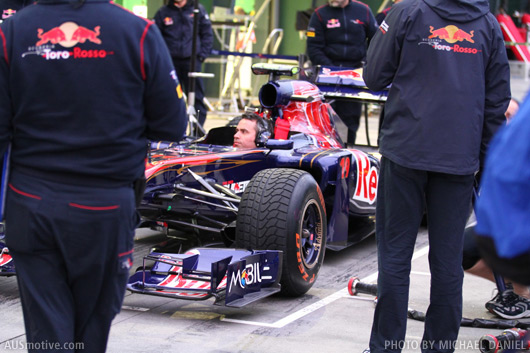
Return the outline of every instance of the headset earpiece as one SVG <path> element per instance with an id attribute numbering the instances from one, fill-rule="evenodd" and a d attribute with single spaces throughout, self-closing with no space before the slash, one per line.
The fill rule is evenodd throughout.
<path id="1" fill-rule="evenodd" d="M 260 119 L 256 121 L 256 125 L 258 129 L 256 136 L 255 142 L 257 147 L 263 147 L 271 136 L 272 136 L 271 131 L 270 125 L 268 121 L 260 117 Z"/>

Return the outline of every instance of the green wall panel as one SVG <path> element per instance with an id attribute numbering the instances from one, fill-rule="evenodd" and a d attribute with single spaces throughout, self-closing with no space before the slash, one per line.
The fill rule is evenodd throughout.
<path id="1" fill-rule="evenodd" d="M 280 0 L 280 10 L 279 27 L 284 29 L 284 35 L 282 43 L 279 49 L 279 53 L 285 55 L 298 55 L 305 52 L 306 48 L 305 39 L 301 39 L 300 35 L 295 26 L 296 22 L 296 15 L 298 11 L 303 11 L 311 8 L 312 0 L 300 0 L 294 1 L 284 0 Z"/>

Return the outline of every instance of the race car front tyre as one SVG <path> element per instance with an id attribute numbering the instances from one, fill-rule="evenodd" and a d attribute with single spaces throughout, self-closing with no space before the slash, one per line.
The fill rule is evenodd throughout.
<path id="1" fill-rule="evenodd" d="M 323 197 L 320 189 L 314 178 L 307 172 L 294 169 L 279 168 L 262 170 L 255 175 L 247 186 L 241 200 L 237 219 L 236 234 L 236 246 L 244 248 L 249 248 L 255 250 L 283 250 L 283 264 L 281 282 L 282 288 L 281 293 L 288 296 L 299 296 L 305 294 L 312 286 L 316 279 L 324 258 L 327 233 L 327 224 Z"/>

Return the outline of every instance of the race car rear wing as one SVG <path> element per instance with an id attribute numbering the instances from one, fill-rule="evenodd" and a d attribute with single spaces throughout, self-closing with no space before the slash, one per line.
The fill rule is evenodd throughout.
<path id="1" fill-rule="evenodd" d="M 306 69 L 300 70 L 298 66 L 264 63 L 257 63 L 252 65 L 252 70 L 255 75 L 269 75 L 269 82 L 275 82 L 279 80 L 280 76 L 293 76 L 299 73 L 299 79 L 311 82 L 317 86 L 324 96 L 329 99 L 346 99 L 364 102 L 383 103 L 387 101 L 388 89 L 380 91 L 372 91 L 366 85 L 362 77 L 362 68 L 337 67 L 333 66 L 316 66 Z M 293 95 L 284 98 L 290 100 L 311 101 L 311 96 L 301 96 Z"/>
<path id="2" fill-rule="evenodd" d="M 301 72 L 301 79 L 306 79 L 318 86 L 318 87 L 325 97 L 329 99 L 343 99 L 354 100 L 363 102 L 382 103 L 386 102 L 388 94 L 388 89 L 381 91 L 372 91 L 366 85 L 362 77 L 363 68 L 354 68 L 327 66 L 320 66 L 320 65 Z"/>

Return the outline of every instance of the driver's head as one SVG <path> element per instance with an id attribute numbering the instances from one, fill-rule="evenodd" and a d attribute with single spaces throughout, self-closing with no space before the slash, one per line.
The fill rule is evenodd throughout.
<path id="1" fill-rule="evenodd" d="M 254 113 L 244 113 L 240 118 L 236 128 L 236 132 L 234 136 L 234 140 L 233 147 L 244 149 L 257 148 L 258 137 L 267 139 L 270 135 L 270 129 L 267 121 Z"/>

